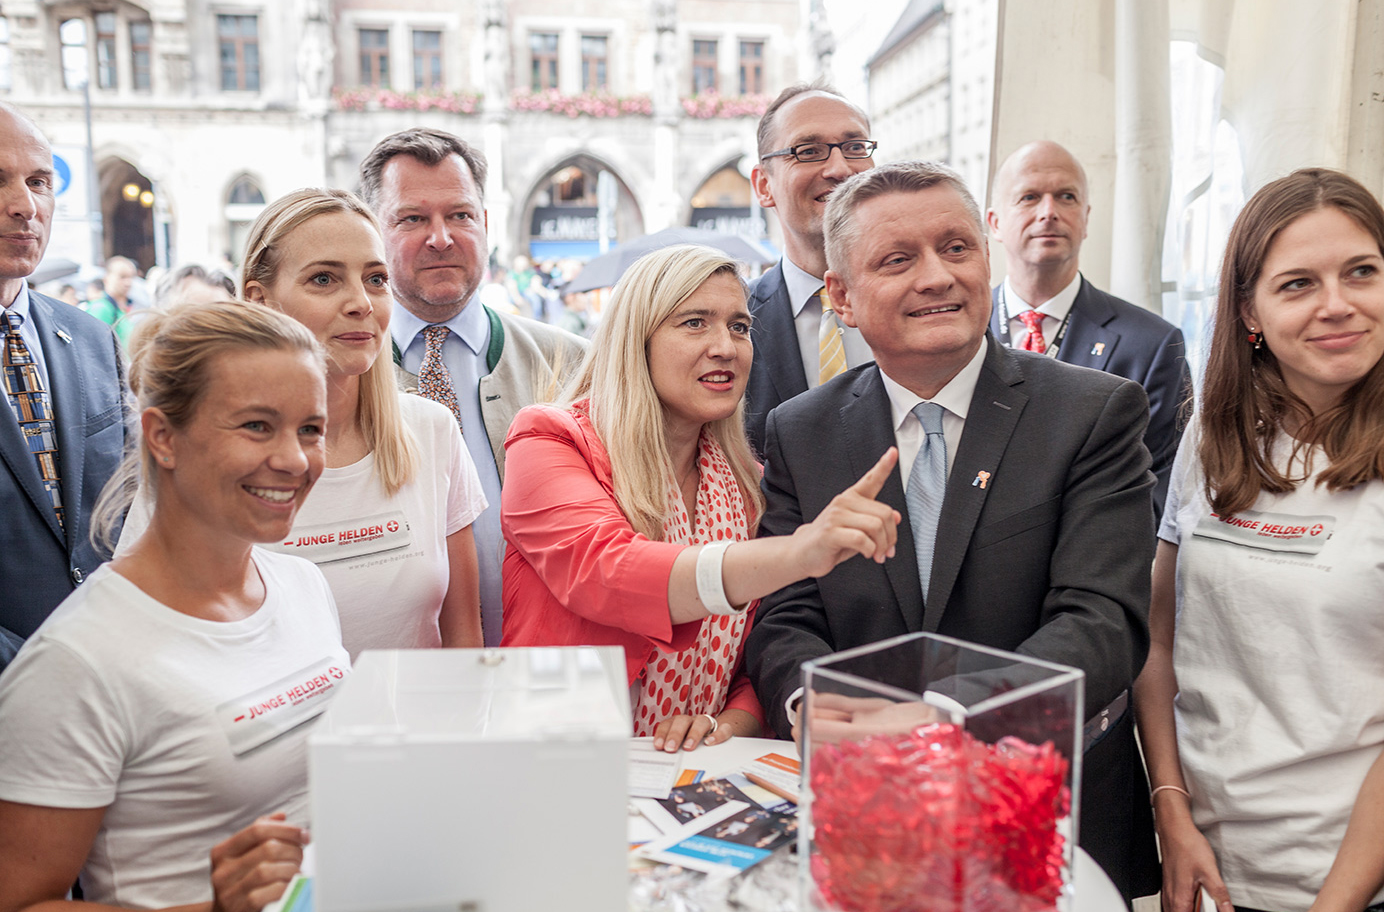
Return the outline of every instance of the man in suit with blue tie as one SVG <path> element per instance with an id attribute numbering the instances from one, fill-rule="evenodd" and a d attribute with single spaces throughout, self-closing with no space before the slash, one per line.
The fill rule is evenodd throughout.
<path id="1" fill-rule="evenodd" d="M 1044 354 L 1066 363 L 1102 370 L 1142 384 L 1149 398 L 1150 418 L 1145 438 L 1157 483 L 1154 492 L 1155 517 L 1160 517 L 1182 428 L 1179 411 L 1192 392 L 1182 331 L 1149 311 L 1101 291 L 1080 275 L 1078 260 L 1090 210 L 1087 180 L 1083 167 L 1065 148 L 1048 140 L 1027 144 L 1008 157 L 996 174 L 987 218 L 993 237 L 1006 248 L 1008 278 L 993 290 L 992 331 L 1003 344 Z"/>
<path id="2" fill-rule="evenodd" d="M 828 86 L 800 84 L 785 89 L 766 110 L 757 126 L 758 162 L 751 175 L 759 206 L 776 211 L 785 247 L 785 256 L 751 285 L 749 296 L 755 352 L 746 394 L 746 422 L 752 445 L 762 453 L 766 415 L 776 406 L 840 372 L 871 360 L 869 348 L 855 328 L 841 324 L 821 295 L 826 265 L 821 219 L 831 190 L 855 173 L 873 167 L 874 142 L 869 139 L 869 123 L 866 114 Z"/>
<path id="3" fill-rule="evenodd" d="M 1080 842 L 1129 898 L 1157 891 L 1159 882 L 1147 782 L 1136 748 L 1127 695 L 1147 656 L 1151 564 L 1154 546 L 1149 455 L 1142 442 L 1148 414 L 1147 397 L 1137 383 L 1004 347 L 990 334 L 989 261 L 981 212 L 958 176 L 944 165 L 899 161 L 856 175 L 837 189 L 826 209 L 827 288 L 838 316 L 861 331 L 875 359 L 781 405 L 767 417 L 763 486 L 767 503 L 760 534 L 787 535 L 825 510 L 833 496 L 895 446 L 899 463 L 876 497 L 901 514 L 895 556 L 882 562 L 848 559 L 823 577 L 795 583 L 761 600 L 746 646 L 746 667 L 771 725 L 785 738 L 793 732 L 803 661 L 912 632 L 929 631 L 1080 668 L 1085 672 L 1086 719 Z"/>
<path id="4" fill-rule="evenodd" d="M 50 613 L 103 560 L 89 540 L 90 515 L 97 496 L 121 461 L 125 435 L 123 377 L 116 339 L 109 327 L 78 309 L 29 290 L 25 281 L 38 265 L 46 249 L 55 203 L 55 175 L 51 147 L 36 125 L 11 105 L 0 102 L 0 301 L 3 305 L 3 383 L 7 404 L 0 411 L 0 623 L 0 670 Z"/>

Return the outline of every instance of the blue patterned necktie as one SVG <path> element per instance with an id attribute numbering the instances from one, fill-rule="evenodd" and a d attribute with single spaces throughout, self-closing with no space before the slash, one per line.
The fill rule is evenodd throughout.
<path id="1" fill-rule="evenodd" d="M 925 601 L 928 594 L 938 522 L 945 493 L 947 474 L 947 452 L 942 427 L 943 408 L 935 402 L 920 402 L 912 411 L 924 429 L 925 438 L 911 469 L 906 491 L 906 502 L 915 545 L 919 579 Z"/>
<path id="2" fill-rule="evenodd" d="M 20 335 L 21 317 L 17 313 L 5 311 L 6 331 L 3 350 L 3 380 L 6 394 L 28 449 L 37 462 L 42 483 L 52 503 L 59 525 L 63 525 L 63 510 L 61 498 L 56 435 L 50 401 L 31 353 Z"/>

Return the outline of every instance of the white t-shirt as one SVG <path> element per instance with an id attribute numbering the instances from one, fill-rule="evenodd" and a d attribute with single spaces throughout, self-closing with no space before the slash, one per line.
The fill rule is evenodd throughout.
<path id="1" fill-rule="evenodd" d="M 329 590 L 319 571 L 306 561 L 255 549 L 252 555 L 268 594 L 254 615 L 236 622 L 216 622 L 184 615 L 156 601 L 105 564 L 63 602 L 27 642 L 0 681 L 0 799 L 56 808 L 107 808 L 80 878 L 87 900 L 134 908 L 157 908 L 210 900 L 210 849 L 261 815 L 283 810 L 294 825 L 307 825 L 306 722 L 320 715 L 350 669 Z"/>
<path id="2" fill-rule="evenodd" d="M 306 558 L 318 565 L 332 588 L 341 621 L 342 639 L 353 661 L 363 649 L 434 648 L 442 644 L 437 620 L 450 577 L 446 537 L 470 525 L 488 505 L 453 414 L 442 405 L 416 395 L 400 394 L 399 401 L 404 424 L 411 429 L 419 446 L 419 468 L 414 480 L 389 498 L 377 476 L 373 452 L 351 466 L 325 469 L 296 518 L 292 532 L 284 542 L 264 547 Z M 130 512 L 116 553 L 120 553 L 147 528 L 151 506 L 141 492 Z"/>
<path id="3" fill-rule="evenodd" d="M 1261 909 L 1304 910 L 1310 906 L 1335 857 L 1363 779 L 1384 746 L 1384 485 L 1377 481 L 1334 494 L 1315 485 L 1315 474 L 1286 495 L 1262 494 L 1251 510 L 1225 521 L 1212 514 L 1203 494 L 1203 476 L 1197 456 L 1198 429 L 1195 421 L 1183 434 L 1159 538 L 1178 545 L 1174 665 L 1179 685 L 1175 713 L 1182 766 L 1192 792 L 1194 821 L 1211 843 L 1234 903 Z M 1279 466 L 1286 464 L 1292 441 L 1282 436 L 1272 450 Z M 1325 454 L 1313 452 L 1313 469 L 1325 468 Z"/>
<path id="4" fill-rule="evenodd" d="M 291 537 L 282 544 L 265 546 L 307 558 L 319 565 L 333 590 L 341 620 L 343 641 L 353 660 L 365 649 L 434 648 L 441 646 L 438 618 L 450 577 L 446 537 L 469 526 L 488 507 L 480 482 L 452 413 L 446 407 L 417 395 L 400 394 L 399 401 L 404 424 L 411 429 L 419 445 L 420 467 L 413 481 L 388 498 L 377 476 L 372 453 L 351 466 L 325 469 L 295 520 Z"/>

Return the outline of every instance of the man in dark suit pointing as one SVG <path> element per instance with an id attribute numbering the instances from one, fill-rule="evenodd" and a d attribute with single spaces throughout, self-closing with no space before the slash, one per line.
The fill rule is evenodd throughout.
<path id="1" fill-rule="evenodd" d="M 1181 432 L 1180 406 L 1192 393 L 1182 331 L 1151 312 L 1099 290 L 1079 274 L 1079 255 L 1090 210 L 1085 170 L 1067 150 L 1054 142 L 1042 141 L 1027 144 L 1012 154 L 996 172 L 987 219 L 994 238 L 1005 246 L 1008 268 L 1006 281 L 994 289 L 991 328 L 1001 343 L 1051 356 L 1064 362 L 1105 371 L 1142 384 L 1149 398 L 1150 418 L 1145 438 L 1157 483 L 1154 492 L 1155 515 L 1160 517 Z"/>
<path id="2" fill-rule="evenodd" d="M 819 514 L 838 490 L 862 475 L 891 445 L 899 448 L 899 463 L 877 497 L 902 513 L 895 556 L 882 563 L 850 559 L 823 577 L 788 586 L 761 601 L 746 647 L 747 668 L 772 726 L 787 737 L 804 660 L 911 632 L 932 631 L 1081 668 L 1085 673 L 1088 716 L 1110 713 L 1086 743 L 1080 841 L 1129 897 L 1158 889 L 1147 782 L 1138 758 L 1126 694 L 1145 661 L 1153 529 L 1149 457 L 1143 443 L 1148 398 L 1136 383 L 1004 347 L 989 334 L 989 261 L 981 212 L 957 175 L 942 165 L 902 161 L 859 174 L 837 188 L 826 210 L 827 288 L 840 319 L 859 329 L 876 358 L 778 407 L 767 417 L 762 534 L 785 535 Z"/>
<path id="3" fill-rule="evenodd" d="M 0 613 L 0 670 L 52 610 L 102 561 L 89 540 L 90 514 L 98 493 L 120 463 L 125 436 L 123 384 L 116 339 L 109 327 L 80 310 L 27 289 L 25 280 L 38 265 L 46 248 L 55 204 L 55 179 L 51 147 L 35 125 L 14 107 L 0 101 L 0 301 L 3 305 L 3 389 L 7 402 L 0 410 Z"/>

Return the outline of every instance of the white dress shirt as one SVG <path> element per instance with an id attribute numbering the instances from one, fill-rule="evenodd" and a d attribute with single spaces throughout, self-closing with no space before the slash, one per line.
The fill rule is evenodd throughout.
<path id="1" fill-rule="evenodd" d="M 926 401 L 934 402 L 943 407 L 943 433 L 947 449 L 947 470 L 950 475 L 964 427 L 965 422 L 988 347 L 983 339 L 976 353 L 958 373 L 930 400 L 925 400 L 891 378 L 881 369 L 881 377 L 890 401 L 891 415 L 899 458 L 898 467 L 906 488 L 913 464 L 922 445 L 925 435 L 922 425 L 912 411 L 920 403 Z"/>
<path id="2" fill-rule="evenodd" d="M 820 346 L 819 339 L 822 312 L 820 304 L 810 299 L 825 285 L 822 279 L 813 276 L 784 256 L 782 260 L 782 271 L 792 307 L 799 347 L 809 390 L 819 385 L 820 363 Z M 842 322 L 842 338 L 848 369 L 874 361 L 873 354 L 857 328 L 847 326 Z"/>

